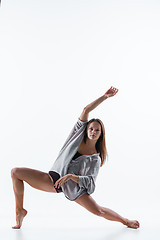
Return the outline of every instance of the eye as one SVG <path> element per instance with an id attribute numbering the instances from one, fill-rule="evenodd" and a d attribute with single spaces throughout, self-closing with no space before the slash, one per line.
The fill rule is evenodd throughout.
<path id="1" fill-rule="evenodd" d="M 97 130 L 97 132 L 101 130 L 97 129 L 96 132 Z"/>
<path id="2" fill-rule="evenodd" d="M 92 126 L 90 129 L 91 130 L 93 130 Z"/>

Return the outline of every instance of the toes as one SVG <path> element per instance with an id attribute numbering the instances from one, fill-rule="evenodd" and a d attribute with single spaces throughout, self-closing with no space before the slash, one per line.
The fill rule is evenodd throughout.
<path id="1" fill-rule="evenodd" d="M 139 227 L 139 225 L 140 225 L 138 221 L 136 221 L 136 226 Z"/>
<path id="2" fill-rule="evenodd" d="M 12 227 L 12 229 L 19 229 L 20 227 L 20 225 L 15 225 L 17 226 Z"/>
<path id="3" fill-rule="evenodd" d="M 135 224 L 135 227 L 138 228 L 139 228 L 139 224 Z"/>
<path id="4" fill-rule="evenodd" d="M 135 220 L 132 220 L 131 222 L 130 220 L 127 226 L 131 228 L 135 228 L 135 229 L 139 228 L 139 222 Z"/>

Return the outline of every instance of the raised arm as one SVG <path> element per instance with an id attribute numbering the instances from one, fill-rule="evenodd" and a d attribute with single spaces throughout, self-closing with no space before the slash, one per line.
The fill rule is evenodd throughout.
<path id="1" fill-rule="evenodd" d="M 83 110 L 80 116 L 80 120 L 84 122 L 87 121 L 88 121 L 89 112 L 96 108 L 98 105 L 108 98 L 114 96 L 118 91 L 119 90 L 113 87 L 109 88 L 111 89 L 108 89 L 106 93 L 91 103 L 86 106 Z"/>

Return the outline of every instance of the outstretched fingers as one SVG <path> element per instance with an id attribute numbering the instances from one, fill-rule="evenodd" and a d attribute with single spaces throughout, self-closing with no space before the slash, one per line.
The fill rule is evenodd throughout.
<path id="1" fill-rule="evenodd" d="M 57 180 L 54 185 L 56 189 L 57 188 L 60 188 L 63 184 L 63 180 L 61 178 Z"/>
<path id="2" fill-rule="evenodd" d="M 118 89 L 113 87 L 112 85 L 111 88 L 110 88 L 114 96 L 118 91 Z"/>
<path id="3" fill-rule="evenodd" d="M 118 91 L 118 89 L 113 87 L 112 85 L 109 90 L 105 93 L 105 96 L 110 97 L 114 96 Z"/>

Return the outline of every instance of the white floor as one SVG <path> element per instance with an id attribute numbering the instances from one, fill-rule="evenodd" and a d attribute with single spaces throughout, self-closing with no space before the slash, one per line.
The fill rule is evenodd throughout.
<path id="1" fill-rule="evenodd" d="M 113 225 L 106 223 L 106 226 L 99 227 L 101 226 L 93 226 L 89 225 L 85 226 L 83 224 L 78 226 L 72 225 L 73 221 L 70 221 L 71 226 L 65 226 L 61 224 L 61 221 L 59 221 L 59 226 L 54 226 L 54 222 L 52 225 L 45 221 L 40 228 L 36 223 L 37 219 L 32 220 L 33 222 L 28 223 L 24 224 L 22 228 L 18 230 L 14 230 L 7 226 L 0 229 L 0 238 L 4 240 L 10 239 L 15 240 L 25 240 L 40 239 L 38 240 L 45 239 L 83 239 L 95 239 L 102 240 L 100 239 L 111 240 L 123 240 L 127 239 L 132 240 L 132 239 L 141 240 L 145 239 L 146 240 L 156 239 L 160 239 L 160 235 L 158 226 L 154 226 L 154 223 L 149 226 L 144 224 L 141 228 L 137 230 L 133 229 L 129 229 L 122 225 L 114 224 Z M 6 218 L 5 221 L 11 223 Z"/>
<path id="2" fill-rule="evenodd" d="M 39 239 L 37 240 L 52 239 L 71 239 L 69 240 L 75 239 L 79 240 L 80 239 L 88 240 L 92 239 L 105 240 L 143 240 L 160 239 L 160 235 L 159 220 L 157 215 L 148 217 L 144 214 L 139 217 L 140 227 L 139 229 L 134 229 L 128 228 L 120 223 L 106 220 L 86 212 L 84 216 L 81 214 L 74 213 L 74 208 L 69 217 L 67 213 L 62 215 L 60 211 L 60 215 L 59 217 L 56 211 L 52 218 L 49 213 L 49 217 L 48 219 L 47 214 L 43 216 L 39 213 L 37 217 L 32 213 L 28 213 L 28 216 L 24 220 L 22 228 L 15 230 L 10 227 L 14 225 L 15 221 L 14 217 L 7 217 L 1 218 L 0 235 L 0 239 L 7 240 L 32 240 Z"/>

